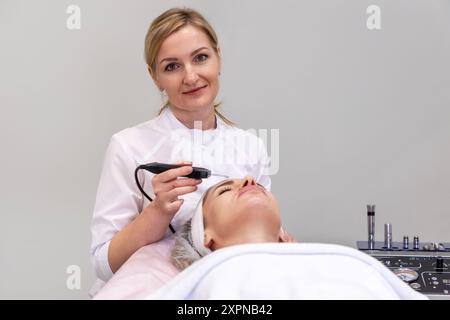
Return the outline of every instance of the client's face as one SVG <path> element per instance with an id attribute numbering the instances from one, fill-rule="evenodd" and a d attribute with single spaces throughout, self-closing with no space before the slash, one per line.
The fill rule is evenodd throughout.
<path id="1" fill-rule="evenodd" d="M 258 184 L 250 176 L 243 179 L 228 180 L 210 189 L 205 197 L 203 205 L 203 210 L 205 230 L 205 245 L 213 250 L 236 244 L 266 242 L 278 242 L 281 223 L 277 201 L 271 193 Z"/>

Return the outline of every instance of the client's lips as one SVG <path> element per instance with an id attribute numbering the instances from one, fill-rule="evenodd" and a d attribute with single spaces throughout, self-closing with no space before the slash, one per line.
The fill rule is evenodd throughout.
<path id="1" fill-rule="evenodd" d="M 183 92 L 183 94 L 191 94 L 196 92 L 200 90 L 201 89 L 205 88 L 207 85 L 203 85 L 205 86 L 198 87 L 193 89 L 189 91 Z"/>
<path id="2" fill-rule="evenodd" d="M 248 185 L 240 189 L 238 193 L 238 197 L 242 195 L 244 193 L 248 191 L 255 192 L 261 192 L 265 194 L 265 190 L 261 187 L 257 185 Z"/>

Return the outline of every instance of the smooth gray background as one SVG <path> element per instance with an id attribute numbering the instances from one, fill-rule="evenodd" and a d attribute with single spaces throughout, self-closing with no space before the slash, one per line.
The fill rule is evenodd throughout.
<path id="1" fill-rule="evenodd" d="M 0 236 L 0 298 L 85 299 L 94 279 L 89 259 L 90 223 L 99 176 L 106 146 L 112 133 L 152 118 L 161 104 L 159 93 L 149 78 L 143 58 L 144 37 L 151 20 L 171 6 L 188 6 L 198 9 L 215 26 L 221 44 L 224 62 L 220 97 L 223 102 L 223 111 L 243 128 L 280 129 L 280 171 L 273 178 L 273 190 L 279 199 L 285 226 L 299 241 L 328 242 L 354 246 L 356 240 L 366 239 L 366 203 L 376 203 L 377 240 L 383 237 L 382 223 L 393 223 L 394 240 L 400 240 L 403 235 L 419 235 L 423 241 L 450 241 L 449 193 L 450 189 L 450 2 L 446 0 L 363 1 L 359 0 L 257 1 L 186 1 L 110 0 L 36 1 L 0 0 L 0 91 L 2 154 L 0 158 L 1 229 Z M 366 27 L 366 7 L 374 3 L 381 7 L 382 30 L 370 32 Z M 74 263 L 82 269 L 82 290 L 68 290 L 66 268 Z M 66 9 L 71 3 L 81 6 L 81 30 L 68 31 Z"/>

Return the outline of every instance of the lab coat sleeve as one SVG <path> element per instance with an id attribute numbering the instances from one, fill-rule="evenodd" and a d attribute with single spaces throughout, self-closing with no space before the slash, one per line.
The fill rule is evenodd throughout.
<path id="1" fill-rule="evenodd" d="M 112 277 L 113 273 L 109 265 L 108 258 L 108 253 L 110 241 L 96 247 L 91 255 L 92 265 L 93 263 L 95 273 L 97 277 L 105 282 L 109 280 Z"/>
<path id="2" fill-rule="evenodd" d="M 108 250 L 110 241 L 117 232 L 121 230 L 133 220 L 142 209 L 143 203 L 143 199 L 135 183 L 134 176 L 134 171 L 138 163 L 133 159 L 132 154 L 126 144 L 121 139 L 117 134 L 112 137 L 106 153 L 97 193 L 91 227 L 92 240 L 90 253 L 93 266 L 96 273 L 97 277 L 106 282 L 113 274 L 108 262 Z"/>
<path id="3" fill-rule="evenodd" d="M 269 174 L 270 172 L 270 160 L 268 156 L 266 147 L 263 141 L 259 138 L 258 139 L 258 169 L 257 182 L 264 186 L 267 190 L 271 191 L 271 179 Z"/>

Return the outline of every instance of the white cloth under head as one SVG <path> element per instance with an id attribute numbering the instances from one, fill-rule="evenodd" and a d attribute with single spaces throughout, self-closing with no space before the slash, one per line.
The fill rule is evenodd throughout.
<path id="1" fill-rule="evenodd" d="M 219 184 L 221 184 L 232 179 L 226 179 L 214 185 L 204 192 L 199 201 L 195 209 L 191 222 L 191 235 L 192 243 L 194 248 L 202 257 L 207 255 L 212 252 L 209 248 L 205 247 L 204 243 L 204 239 L 205 233 L 204 234 L 203 209 L 203 201 L 208 191 L 214 188 Z"/>

